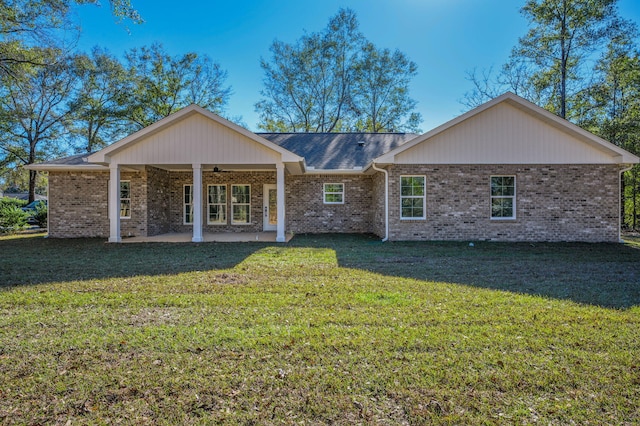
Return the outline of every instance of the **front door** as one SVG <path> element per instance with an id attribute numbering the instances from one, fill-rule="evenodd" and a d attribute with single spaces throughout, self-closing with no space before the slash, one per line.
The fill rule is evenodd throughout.
<path id="1" fill-rule="evenodd" d="M 263 213 L 263 231 L 276 231 L 277 227 L 277 199 L 276 184 L 265 184 L 263 194 L 264 192 Z"/>

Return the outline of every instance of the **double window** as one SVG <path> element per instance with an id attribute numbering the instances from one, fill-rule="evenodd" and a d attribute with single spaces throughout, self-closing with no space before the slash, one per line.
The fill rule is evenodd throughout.
<path id="1" fill-rule="evenodd" d="M 344 183 L 324 183 L 323 188 L 323 200 L 324 204 L 344 204 Z"/>
<path id="2" fill-rule="evenodd" d="M 227 185 L 208 185 L 207 190 L 207 224 L 227 224 Z M 231 185 L 231 224 L 250 224 L 250 210 L 251 194 L 250 185 Z M 194 207 L 193 198 L 193 184 L 184 184 L 183 201 L 183 224 L 193 224 L 193 211 Z"/>
<path id="3" fill-rule="evenodd" d="M 516 219 L 516 180 L 515 176 L 491 176 L 490 181 L 491 207 L 491 219 Z"/>
<path id="4" fill-rule="evenodd" d="M 400 189 L 401 219 L 425 219 L 425 184 L 426 176 L 401 176 Z"/>

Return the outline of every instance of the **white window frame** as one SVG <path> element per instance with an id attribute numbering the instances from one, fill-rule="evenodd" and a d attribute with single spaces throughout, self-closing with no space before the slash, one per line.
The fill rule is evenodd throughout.
<path id="1" fill-rule="evenodd" d="M 120 183 L 120 191 L 119 195 L 120 207 L 119 211 L 120 217 L 120 219 L 130 219 L 131 217 L 131 181 L 129 180 L 121 180 Z M 128 207 L 129 215 L 122 216 L 122 212 L 123 211 L 122 207 L 124 201 L 128 202 Z M 124 183 L 128 184 L 128 197 L 122 197 L 123 193 L 122 195 L 123 190 L 122 188 Z"/>
<path id="2" fill-rule="evenodd" d="M 401 175 L 399 184 L 400 188 L 400 220 L 426 220 L 426 175 Z M 423 182 L 423 195 L 402 195 L 402 182 L 403 178 L 422 178 Z M 403 216 L 403 199 L 422 199 L 422 211 L 423 213 L 421 217 L 407 217 Z"/>
<path id="3" fill-rule="evenodd" d="M 230 197 L 231 211 L 231 216 L 230 220 L 232 225 L 251 225 L 251 184 L 232 184 L 231 187 Z M 249 197 L 248 203 L 239 203 L 234 200 L 234 187 L 249 187 L 248 197 Z M 248 216 L 246 222 L 236 222 L 234 218 L 235 218 L 235 206 L 248 206 Z"/>
<path id="4" fill-rule="evenodd" d="M 227 192 L 227 184 L 212 184 L 207 186 L 207 224 L 212 225 L 225 225 L 228 223 L 227 212 L 227 201 L 228 197 Z M 223 188 L 224 188 L 224 203 L 220 203 L 216 202 L 212 203 L 211 198 L 210 192 L 213 187 Z M 224 221 L 219 221 L 211 220 L 211 206 L 219 206 L 222 210 L 224 217 Z"/>
<path id="5" fill-rule="evenodd" d="M 183 208 L 182 206 L 183 225 L 193 225 L 194 214 L 193 207 L 193 184 L 184 184 L 183 187 L 182 199 L 183 203 L 182 202 Z M 186 198 L 187 194 L 186 192 L 187 188 L 190 188 L 190 202 L 187 202 Z M 191 221 L 187 221 L 187 207 L 190 207 L 190 215 Z"/>
<path id="6" fill-rule="evenodd" d="M 491 175 L 489 184 L 490 202 L 489 206 L 490 210 L 489 212 L 491 220 L 501 221 L 506 220 L 516 220 L 516 206 L 517 184 L 517 179 L 516 175 Z M 513 178 L 513 195 L 493 195 L 493 188 L 492 183 L 494 178 L 499 178 L 502 177 L 506 177 Z M 512 199 L 512 216 L 506 217 L 493 217 L 493 199 Z"/>
<path id="7" fill-rule="evenodd" d="M 344 204 L 345 192 L 345 187 L 344 183 L 334 182 L 336 183 L 323 183 L 323 204 Z M 339 195 L 341 201 L 327 201 L 327 195 Z M 326 187 L 334 185 L 333 186 L 341 186 L 341 191 L 328 191 Z"/>

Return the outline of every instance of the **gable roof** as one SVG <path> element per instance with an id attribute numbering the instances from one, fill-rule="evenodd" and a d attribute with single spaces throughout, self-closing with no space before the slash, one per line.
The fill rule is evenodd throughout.
<path id="1" fill-rule="evenodd" d="M 607 162 L 613 163 L 630 164 L 640 162 L 640 158 L 617 146 L 591 133 L 568 121 L 559 117 L 532 103 L 512 93 L 508 92 L 420 136 L 374 159 L 374 163 L 381 164 L 391 164 L 397 162 L 402 153 L 406 153 L 422 144 L 426 144 L 423 151 L 428 150 L 431 143 L 438 140 L 449 132 L 454 132 L 456 128 L 462 128 L 465 124 L 488 114 L 488 111 L 497 106 L 506 105 L 522 112 L 526 116 L 542 122 L 559 134 L 569 136 L 571 140 L 579 141 L 587 145 L 588 149 L 603 158 L 608 158 Z M 525 129 L 518 129 L 521 133 L 514 135 L 514 139 L 529 137 Z M 499 123 L 500 127 L 505 128 L 505 123 Z M 469 153 L 461 153 L 460 157 L 464 156 Z M 470 132 L 473 138 L 475 132 Z"/>
<path id="2" fill-rule="evenodd" d="M 288 164 L 287 169 L 303 174 L 305 169 L 313 173 L 357 173 L 368 170 L 372 164 L 451 162 L 456 163 L 469 163 L 496 160 L 492 153 L 510 151 L 511 161 L 519 163 L 546 160 L 552 163 L 560 161 L 576 164 L 593 162 L 628 164 L 639 163 L 640 158 L 608 142 L 512 93 L 508 92 L 422 135 L 406 133 L 253 133 L 196 105 L 191 105 L 97 152 L 79 154 L 25 167 L 34 170 L 105 170 L 112 156 L 117 158 L 126 153 L 138 153 L 137 164 L 149 160 L 142 148 L 146 143 L 153 144 L 166 133 L 175 133 L 173 139 L 167 138 L 162 142 L 180 157 L 188 156 L 184 144 L 174 142 L 197 136 L 208 149 L 220 142 L 229 150 L 238 151 L 240 145 L 248 146 L 255 164 L 262 164 L 275 158 Z M 194 135 L 189 126 L 197 126 L 208 125 L 203 134 L 213 131 L 216 137 L 202 138 L 202 128 Z M 566 145 L 564 151 L 554 148 L 554 143 Z M 205 162 L 205 158 L 191 159 L 186 157 L 181 159 L 188 162 L 199 160 Z M 239 157 L 236 151 L 231 161 L 237 163 Z M 495 144 L 496 134 L 504 140 Z M 553 158 L 559 151 L 563 154 Z M 150 160 L 144 164 L 155 164 Z M 544 137 L 536 139 L 542 133 Z"/>
<path id="3" fill-rule="evenodd" d="M 298 163 L 304 161 L 304 159 L 277 145 L 197 105 L 192 104 L 124 138 L 117 142 L 112 144 L 101 150 L 94 153 L 88 157 L 88 162 L 105 164 L 110 162 L 111 157 L 152 136 L 194 115 L 200 115 L 264 147 L 281 155 L 283 162 L 291 162 Z"/>
<path id="4" fill-rule="evenodd" d="M 304 158 L 308 169 L 325 170 L 350 170 L 364 168 L 375 158 L 413 139 L 419 135 L 407 133 L 258 133 L 258 135 Z"/>

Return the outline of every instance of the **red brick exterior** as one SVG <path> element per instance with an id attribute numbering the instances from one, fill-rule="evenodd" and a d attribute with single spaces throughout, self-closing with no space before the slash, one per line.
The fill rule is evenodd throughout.
<path id="1" fill-rule="evenodd" d="M 395 165 L 389 167 L 389 238 L 395 240 L 588 241 L 593 242 L 618 241 L 619 219 L 619 165 Z M 343 232 L 356 233 L 373 233 L 383 237 L 385 232 L 384 206 L 385 202 L 384 173 L 377 172 L 371 175 L 287 175 L 285 180 L 286 232 L 303 233 Z M 49 172 L 49 236 L 56 238 L 109 236 L 107 201 L 109 172 Z M 213 173 L 203 171 L 203 232 L 257 232 L 263 230 L 263 184 L 276 184 L 276 172 Z M 131 219 L 121 219 L 121 236 L 157 235 L 168 232 L 192 232 L 192 225 L 183 225 L 182 211 L 183 185 L 192 182 L 192 172 L 170 172 L 151 167 L 135 172 L 121 172 L 121 180 L 131 180 Z M 227 204 L 228 225 L 207 225 L 207 188 L 208 184 L 226 184 L 230 194 L 232 184 L 251 184 L 251 223 L 247 225 L 230 225 L 231 205 Z M 490 179 L 491 175 L 516 175 L 516 220 L 491 220 L 490 215 Z M 401 175 L 424 175 L 426 179 L 426 220 L 400 220 L 400 179 Z M 323 204 L 323 183 L 345 183 L 344 204 Z"/>
<path id="2" fill-rule="evenodd" d="M 390 240 L 453 240 L 617 242 L 619 237 L 619 166 L 615 165 L 395 165 L 390 168 Z M 426 175 L 426 220 L 400 220 L 400 179 L 401 175 Z M 490 215 L 490 179 L 491 175 L 516 175 L 516 220 L 491 220 Z"/>
<path id="3" fill-rule="evenodd" d="M 372 225 L 373 183 L 371 176 L 361 175 L 305 175 L 301 176 L 286 176 L 286 195 L 286 231 L 297 233 L 329 233 L 333 232 L 356 233 L 369 233 L 373 231 Z M 323 195 L 323 183 L 344 183 L 344 204 L 324 204 Z"/>
<path id="4" fill-rule="evenodd" d="M 109 231 L 109 223 L 107 207 L 108 192 L 107 187 L 109 172 L 49 172 L 48 181 L 49 188 L 48 195 L 49 222 L 48 235 L 53 238 L 102 237 L 108 237 Z"/>

